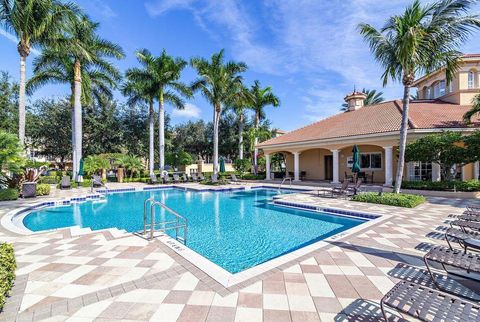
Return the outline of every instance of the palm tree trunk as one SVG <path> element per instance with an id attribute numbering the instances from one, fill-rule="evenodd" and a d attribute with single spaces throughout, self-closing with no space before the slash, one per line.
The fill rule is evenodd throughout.
<path id="1" fill-rule="evenodd" d="M 75 166 L 76 172 L 74 172 L 74 179 L 78 180 L 79 163 L 82 157 L 82 116 L 81 93 L 82 80 L 81 77 L 81 65 L 79 60 L 76 60 L 74 66 L 74 124 L 75 138 L 74 142 L 75 146 L 75 156 L 76 154 Z"/>
<path id="2" fill-rule="evenodd" d="M 72 152 L 72 173 L 76 173 L 78 169 L 76 169 L 76 161 L 75 140 L 75 123 L 74 106 L 75 90 L 75 86 L 74 81 L 71 86 L 71 95 L 70 99 L 71 109 L 71 132 Z"/>
<path id="3" fill-rule="evenodd" d="M 214 110 L 214 134 L 213 142 L 214 146 L 213 153 L 214 151 L 213 160 L 213 173 L 216 174 L 218 173 L 218 143 L 219 127 L 219 123 L 221 111 L 221 106 L 217 105 Z"/>
<path id="4" fill-rule="evenodd" d="M 398 159 L 396 179 L 395 182 L 394 193 L 400 193 L 401 184 L 403 179 L 404 166 L 405 162 L 405 152 L 407 136 L 408 126 L 408 115 L 410 99 L 410 84 L 404 82 L 404 93 L 403 102 L 402 121 L 400 131 L 399 155 Z"/>
<path id="5" fill-rule="evenodd" d="M 26 58 L 28 54 L 20 47 L 24 47 L 19 44 L 18 50 L 20 54 L 20 72 L 19 95 L 19 130 L 18 134 L 20 142 L 23 146 L 25 143 L 25 124 L 26 120 L 25 101 L 26 74 Z"/>
<path id="6" fill-rule="evenodd" d="M 152 175 L 154 174 L 154 115 L 153 100 L 150 100 L 149 105 L 149 174 Z"/>
<path id="7" fill-rule="evenodd" d="M 163 92 L 160 92 L 159 101 L 159 144 L 160 170 L 163 171 L 165 165 L 164 161 L 165 147 L 165 138 L 164 134 L 165 123 L 164 125 L 165 119 L 165 114 L 164 105 Z"/>
<path id="8" fill-rule="evenodd" d="M 243 160 L 244 156 L 243 155 L 243 123 L 244 119 L 243 114 L 240 114 L 239 119 L 239 127 L 238 132 L 239 130 L 239 159 L 242 160 Z"/>
<path id="9" fill-rule="evenodd" d="M 258 150 L 256 147 L 256 146 L 258 143 L 258 138 L 255 134 L 254 145 L 254 156 L 253 160 L 254 164 L 254 173 L 257 174 L 258 168 Z M 256 112 L 255 117 L 255 129 L 258 130 L 259 125 L 259 121 L 260 117 L 259 112 Z"/>

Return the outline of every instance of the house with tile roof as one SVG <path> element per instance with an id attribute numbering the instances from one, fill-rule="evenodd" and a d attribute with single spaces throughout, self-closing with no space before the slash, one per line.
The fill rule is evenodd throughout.
<path id="1" fill-rule="evenodd" d="M 262 149 L 266 159 L 267 178 L 271 178 L 270 169 L 270 156 L 275 153 L 282 153 L 285 158 L 286 170 L 296 181 L 305 180 L 322 180 L 337 183 L 351 175 L 352 153 L 353 145 L 357 144 L 361 152 L 360 163 L 362 170 L 372 182 L 391 187 L 396 171 L 400 128 L 402 113 L 402 100 L 396 100 L 383 102 L 379 104 L 364 106 L 365 94 L 355 91 L 344 98 L 348 105 L 347 110 L 309 125 L 270 139 L 257 145 L 257 148 Z M 445 71 L 441 69 L 420 78 L 414 84 L 418 93 L 418 99 L 411 101 L 410 105 L 408 125 L 408 141 L 411 142 L 423 136 L 447 130 L 469 133 L 480 128 L 480 119 L 474 119 L 472 123 L 467 125 L 463 120 L 463 115 L 471 108 L 473 96 L 480 93 L 480 54 L 465 55 L 453 81 L 447 86 Z M 441 180 L 439 165 L 419 162 L 410 162 L 405 167 L 404 180 Z M 479 163 L 465 165 L 458 171 L 461 180 L 479 179 Z"/>

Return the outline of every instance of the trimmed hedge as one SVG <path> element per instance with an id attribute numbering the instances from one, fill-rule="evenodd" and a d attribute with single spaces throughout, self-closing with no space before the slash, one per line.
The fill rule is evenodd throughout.
<path id="1" fill-rule="evenodd" d="M 14 255 L 14 250 L 12 244 L 2 243 L 0 246 L 0 311 L 2 310 L 9 292 L 13 285 L 14 280 L 15 276 L 16 263 Z"/>
<path id="2" fill-rule="evenodd" d="M 406 181 L 402 183 L 402 188 L 405 189 L 425 190 L 446 191 L 454 191 L 452 190 L 469 192 L 474 191 L 480 191 L 480 181 L 478 180 L 461 181 L 457 180 L 451 181 L 441 181 L 437 182 L 427 181 Z"/>
<path id="3" fill-rule="evenodd" d="M 381 204 L 393 206 L 409 208 L 413 208 L 425 202 L 427 200 L 424 196 L 408 194 L 383 193 L 381 194 L 374 192 L 369 192 L 367 193 L 362 193 L 358 195 L 352 197 L 353 202 L 354 201 Z"/>
<path id="4" fill-rule="evenodd" d="M 0 189 L 0 201 L 15 200 L 17 200 L 19 197 L 19 193 L 17 189 L 13 189 L 9 188 L 10 189 Z"/>
<path id="5" fill-rule="evenodd" d="M 49 195 L 50 193 L 50 189 L 51 189 L 49 184 L 37 184 L 36 189 L 36 195 L 39 196 Z"/>

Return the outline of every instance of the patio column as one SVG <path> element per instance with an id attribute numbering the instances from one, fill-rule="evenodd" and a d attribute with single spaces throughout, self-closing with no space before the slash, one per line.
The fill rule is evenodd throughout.
<path id="1" fill-rule="evenodd" d="M 270 168 L 270 154 L 265 154 L 265 159 L 266 163 L 265 168 L 266 166 L 266 176 L 265 180 L 269 180 L 271 179 Z"/>
<path id="2" fill-rule="evenodd" d="M 384 147 L 385 153 L 385 181 L 384 186 L 388 187 L 392 186 L 393 180 L 393 147 L 391 146 L 387 146 L 389 147 Z"/>
<path id="3" fill-rule="evenodd" d="M 436 163 L 432 163 L 432 181 L 435 182 L 441 181 L 441 169 L 440 165 Z"/>
<path id="4" fill-rule="evenodd" d="M 479 179 L 480 169 L 480 162 L 478 161 L 477 160 L 474 164 L 474 179 Z"/>
<path id="5" fill-rule="evenodd" d="M 300 181 L 300 177 L 299 160 L 300 152 L 293 152 L 294 158 L 294 181 Z"/>
<path id="6" fill-rule="evenodd" d="M 331 151 L 333 155 L 333 179 L 332 183 L 340 183 L 339 178 L 339 150 L 331 150 Z"/>

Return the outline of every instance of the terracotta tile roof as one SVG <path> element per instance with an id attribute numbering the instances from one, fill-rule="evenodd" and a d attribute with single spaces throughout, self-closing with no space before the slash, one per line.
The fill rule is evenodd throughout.
<path id="1" fill-rule="evenodd" d="M 402 104 L 400 100 L 384 102 L 379 104 L 366 106 L 356 111 L 344 112 L 337 114 L 304 127 L 287 133 L 279 137 L 268 140 L 259 144 L 259 147 L 279 144 L 338 138 L 344 137 L 400 131 Z M 416 129 L 443 128 L 457 128 L 466 127 L 462 120 L 463 116 L 469 107 L 437 101 L 414 101 L 410 103 L 409 122 L 409 129 Z M 479 126 L 480 122 L 478 119 L 474 126 Z"/>

